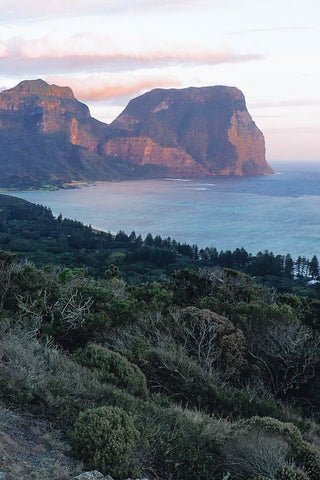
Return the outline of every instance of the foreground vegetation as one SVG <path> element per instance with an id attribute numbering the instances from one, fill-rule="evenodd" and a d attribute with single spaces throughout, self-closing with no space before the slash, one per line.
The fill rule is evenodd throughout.
<path id="1" fill-rule="evenodd" d="M 293 265 L 289 268 L 289 256 L 278 258 L 267 252 L 252 257 L 243 250 L 219 253 L 215 261 L 212 248 L 198 252 L 196 247 L 150 237 L 144 240 L 121 233 L 114 237 L 62 218 L 54 219 L 49 210 L 3 196 L 1 205 L 0 260 L 0 401 L 7 408 L 25 412 L 42 421 L 48 421 L 61 431 L 75 458 L 84 462 L 87 469 L 96 469 L 117 479 L 147 477 L 151 479 L 316 480 L 320 478 L 320 434 L 319 427 L 320 403 L 320 298 L 318 284 L 307 286 L 307 280 L 318 275 L 316 260 L 304 260 L 304 272 Z M 255 280 L 247 273 L 258 265 L 262 266 Z M 232 259 L 232 265 L 221 265 L 224 258 Z M 300 278 L 293 278 L 294 267 Z"/>

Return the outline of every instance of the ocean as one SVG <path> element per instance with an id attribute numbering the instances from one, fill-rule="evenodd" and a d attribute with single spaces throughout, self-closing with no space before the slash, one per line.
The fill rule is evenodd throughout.
<path id="1" fill-rule="evenodd" d="M 124 230 L 127 234 L 133 231 L 144 236 L 148 233 L 156 234 L 203 247 L 215 247 L 219 250 L 233 249 L 241 247 L 254 254 L 260 251 L 268 250 L 278 254 L 290 253 L 295 257 L 302 255 L 310 258 L 314 255 L 320 256 L 320 163 L 282 163 L 270 162 L 277 174 L 257 177 L 215 177 L 184 179 L 170 178 L 158 180 L 149 180 L 114 182 L 101 182 L 78 188 L 53 191 L 42 190 L 10 193 L 13 195 L 51 208 L 54 214 L 78 220 L 95 228 L 113 232 Z"/>

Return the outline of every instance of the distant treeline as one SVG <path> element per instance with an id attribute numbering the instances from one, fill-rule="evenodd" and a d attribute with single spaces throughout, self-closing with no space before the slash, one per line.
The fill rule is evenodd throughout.
<path id="1" fill-rule="evenodd" d="M 10 196 L 0 195 L 0 247 L 30 259 L 38 265 L 49 263 L 65 265 L 71 267 L 86 266 L 91 274 L 101 277 L 110 264 L 117 264 L 126 275 L 134 280 L 145 280 L 147 276 L 154 274 L 154 268 L 168 272 L 180 267 L 219 267 L 237 269 L 257 278 L 271 276 L 290 279 L 294 277 L 309 279 L 319 279 L 319 261 L 315 255 L 310 259 L 300 256 L 295 260 L 289 255 L 276 255 L 268 251 L 260 252 L 256 255 L 249 254 L 243 247 L 234 250 L 218 251 L 215 247 L 200 249 L 196 246 L 178 242 L 170 237 L 164 238 L 158 235 L 154 236 L 150 233 L 144 238 L 134 232 L 127 234 L 121 231 L 114 235 L 110 233 L 95 230 L 78 221 L 62 218 L 62 216 L 54 217 L 50 208 L 33 204 Z"/>

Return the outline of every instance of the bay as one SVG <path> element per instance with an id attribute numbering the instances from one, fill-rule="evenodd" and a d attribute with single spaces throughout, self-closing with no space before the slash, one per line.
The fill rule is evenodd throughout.
<path id="1" fill-rule="evenodd" d="M 170 179 L 112 182 L 101 182 L 80 188 L 51 191 L 42 190 L 10 193 L 15 196 L 50 207 L 54 214 L 78 220 L 95 228 L 113 232 L 123 230 L 128 233 L 135 232 L 144 236 L 148 233 L 156 234 L 203 247 L 214 246 L 219 250 L 233 249 L 243 246 L 248 252 L 256 253 L 260 250 L 268 250 L 278 254 L 290 253 L 294 256 L 304 255 L 310 258 L 315 254 L 320 257 L 320 163 L 272 163 L 277 174 L 258 177 L 210 177 L 195 179 Z"/>

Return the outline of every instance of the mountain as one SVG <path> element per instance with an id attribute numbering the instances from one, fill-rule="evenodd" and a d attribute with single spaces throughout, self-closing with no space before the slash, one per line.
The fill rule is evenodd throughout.
<path id="1" fill-rule="evenodd" d="M 112 125 L 125 130 L 135 138 L 126 141 L 125 147 L 123 139 L 119 141 L 115 139 L 110 140 L 105 148 L 108 153 L 123 158 L 125 153 L 131 146 L 135 146 L 137 136 L 145 145 L 147 150 L 145 162 L 154 161 L 155 156 L 151 146 L 149 154 L 150 139 L 168 152 L 167 157 L 171 157 L 171 152 L 181 152 L 181 157 L 187 155 L 195 162 L 200 173 L 204 175 L 252 175 L 274 173 L 265 160 L 264 137 L 253 121 L 247 110 L 243 94 L 236 88 L 221 86 L 179 89 L 156 89 L 132 100 Z"/>
<path id="2" fill-rule="evenodd" d="M 88 107 L 75 98 L 70 88 L 50 85 L 42 80 L 22 81 L 15 87 L 0 93 L 0 187 L 40 186 L 46 183 L 59 184 L 76 180 L 117 180 L 129 178 L 146 178 L 170 175 L 193 176 L 222 175 L 251 175 L 273 173 L 265 159 L 264 140 L 262 134 L 255 125 L 246 109 L 244 97 L 236 88 L 220 87 L 191 88 L 179 90 L 156 89 L 131 101 L 121 115 L 110 126 L 91 117 Z"/>
<path id="3" fill-rule="evenodd" d="M 57 184 L 74 180 L 119 179 L 130 175 L 132 169 L 129 164 L 101 156 L 99 152 L 100 146 L 111 136 L 114 129 L 92 118 L 87 106 L 76 100 L 70 88 L 50 85 L 40 79 L 32 81 L 24 81 L 15 87 L 0 93 L 0 186 L 5 187 L 38 186 L 46 183 Z"/>

